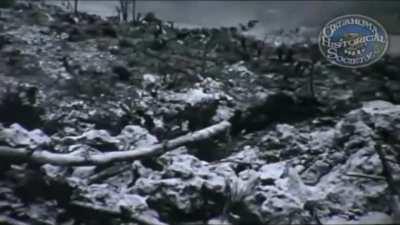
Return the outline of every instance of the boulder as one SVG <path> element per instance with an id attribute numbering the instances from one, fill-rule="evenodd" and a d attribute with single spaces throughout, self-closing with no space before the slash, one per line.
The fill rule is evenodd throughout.
<path id="1" fill-rule="evenodd" d="M 18 124 L 13 124 L 7 128 L 3 128 L 0 132 L 0 137 L 1 141 L 0 142 L 7 145 L 11 147 L 23 147 L 28 148 L 34 150 L 34 149 L 45 148 L 49 146 L 52 140 L 42 131 L 37 129 L 30 131 L 27 130 Z"/>
<path id="2" fill-rule="evenodd" d="M 107 131 L 103 130 L 90 130 L 78 136 L 67 136 L 61 139 L 61 141 L 65 145 L 70 145 L 75 143 L 79 143 L 87 145 L 99 150 L 106 151 L 114 151 L 118 148 L 119 140 L 118 140 L 110 135 Z"/>
<path id="3" fill-rule="evenodd" d="M 123 145 L 119 147 L 123 149 L 128 149 L 132 150 L 139 147 L 144 147 L 153 145 L 157 143 L 158 143 L 158 141 L 156 137 L 150 134 L 148 130 L 139 126 L 132 125 L 128 125 L 123 128 L 120 134 L 115 138 Z"/>
<path id="4" fill-rule="evenodd" d="M 174 215 L 189 216 L 196 217 L 200 219 L 205 209 L 210 212 L 221 211 L 223 206 L 222 202 L 224 198 L 226 187 L 225 177 L 235 173 L 228 167 L 212 166 L 205 162 L 199 160 L 193 156 L 187 154 L 185 148 L 181 148 L 167 153 L 161 156 L 160 160 L 163 170 L 159 176 L 142 177 L 137 180 L 135 185 L 132 191 L 149 196 L 148 202 L 154 208 L 170 219 L 179 219 L 170 217 Z"/>

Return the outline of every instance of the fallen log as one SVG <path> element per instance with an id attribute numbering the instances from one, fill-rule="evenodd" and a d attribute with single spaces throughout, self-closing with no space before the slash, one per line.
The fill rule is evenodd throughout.
<path id="1" fill-rule="evenodd" d="M 86 152 L 57 153 L 45 150 L 38 150 L 32 151 L 22 148 L 15 148 L 4 146 L 0 146 L 0 159 L 14 160 L 18 160 L 36 163 L 39 164 L 49 164 L 67 166 L 78 166 L 101 165 L 124 161 L 131 161 L 145 158 L 147 157 L 161 154 L 166 151 L 191 143 L 207 139 L 220 133 L 227 130 L 232 125 L 228 122 L 224 121 L 214 125 L 192 133 L 189 133 L 183 136 L 162 143 L 147 147 L 143 147 L 128 151 L 113 151 L 102 153 L 90 154 Z"/>
<path id="2" fill-rule="evenodd" d="M 83 209 L 92 211 L 92 213 L 98 213 L 113 217 L 121 218 L 127 220 L 131 220 L 140 224 L 147 225 L 168 225 L 168 224 L 146 216 L 138 214 L 134 212 L 125 212 L 121 209 L 114 209 L 106 207 L 101 206 L 97 206 L 92 204 L 76 201 L 74 201 L 70 203 L 71 206 L 78 207 Z M 126 209 L 124 210 L 128 211 L 130 210 Z"/>

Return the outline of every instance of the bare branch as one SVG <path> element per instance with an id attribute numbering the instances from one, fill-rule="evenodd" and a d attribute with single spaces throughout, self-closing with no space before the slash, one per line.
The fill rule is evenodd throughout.
<path id="1" fill-rule="evenodd" d="M 102 153 L 92 154 L 72 152 L 70 153 L 56 153 L 45 150 L 37 150 L 33 152 L 27 149 L 19 148 L 13 148 L 5 146 L 0 146 L 0 158 L 12 160 L 19 160 L 32 162 L 40 164 L 48 164 L 68 166 L 77 166 L 100 165 L 124 161 L 131 161 L 145 158 L 151 156 L 160 154 L 167 150 L 171 150 L 184 145 L 202 140 L 207 139 L 224 131 L 232 125 L 228 122 L 224 121 L 206 128 L 168 141 L 162 144 L 158 144 L 148 147 L 144 147 L 129 151 L 113 151 Z"/>
<path id="2" fill-rule="evenodd" d="M 381 176 L 372 175 L 360 173 L 352 172 L 351 172 L 344 173 L 345 176 L 354 177 L 370 179 L 379 180 L 385 180 L 385 177 Z"/>

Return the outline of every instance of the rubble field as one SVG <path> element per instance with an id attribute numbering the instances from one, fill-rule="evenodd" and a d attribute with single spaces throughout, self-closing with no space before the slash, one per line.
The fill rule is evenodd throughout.
<path id="1" fill-rule="evenodd" d="M 400 181 L 400 59 L 389 56 L 367 68 L 349 70 L 330 65 L 320 57 L 317 44 L 305 41 L 281 48 L 244 35 L 235 27 L 184 29 L 163 21 L 150 13 L 134 23 L 119 23 L 84 13 L 75 15 L 56 6 L 19 3 L 11 8 L 1 10 L 0 23 L 0 224 L 25 225 L 56 225 L 149 224 L 153 225 L 178 224 L 240 225 L 275 224 L 365 224 L 400 223 L 399 199 Z M 66 166 L 31 161 L 3 153 L 5 149 L 23 149 L 30 154 L 46 150 L 52 153 L 86 155 L 131 151 L 161 144 L 168 146 L 168 141 L 206 128 L 224 121 L 230 122 L 230 128 L 219 134 L 175 148 L 154 156 L 102 165 Z"/>

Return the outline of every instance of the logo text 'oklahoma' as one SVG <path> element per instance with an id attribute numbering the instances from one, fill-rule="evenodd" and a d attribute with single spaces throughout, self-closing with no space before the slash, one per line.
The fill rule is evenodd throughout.
<path id="1" fill-rule="evenodd" d="M 371 18 L 359 15 L 347 15 L 345 16 L 337 17 L 326 24 L 321 31 L 319 37 L 319 45 L 322 54 L 332 63 L 340 66 L 354 68 L 367 66 L 379 60 L 385 53 L 388 47 L 388 36 L 383 26 Z"/>

